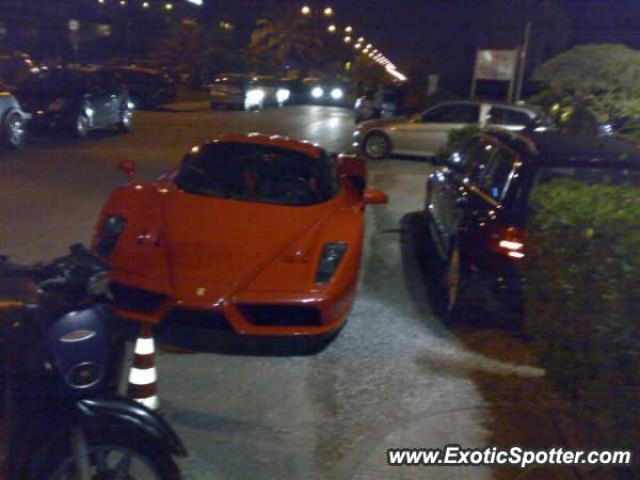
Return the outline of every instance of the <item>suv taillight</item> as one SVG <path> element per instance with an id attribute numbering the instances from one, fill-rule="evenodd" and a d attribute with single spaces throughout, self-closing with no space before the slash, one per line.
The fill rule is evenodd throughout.
<path id="1" fill-rule="evenodd" d="M 493 227 L 490 233 L 490 246 L 491 250 L 497 253 L 511 257 L 511 258 L 520 259 L 525 257 L 524 248 L 525 248 L 524 237 L 524 231 L 518 227 L 510 226 L 496 226 L 498 227 Z"/>

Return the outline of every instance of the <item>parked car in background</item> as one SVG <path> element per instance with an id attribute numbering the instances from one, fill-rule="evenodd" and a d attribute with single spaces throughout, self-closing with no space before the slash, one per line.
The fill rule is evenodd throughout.
<path id="1" fill-rule="evenodd" d="M 541 130 L 554 127 L 552 122 L 536 109 L 508 104 L 478 101 L 457 101 L 441 103 L 421 113 L 411 116 L 367 121 L 358 125 L 354 133 L 354 146 L 370 158 L 379 159 L 395 154 L 432 157 L 447 143 L 449 131 L 471 125 L 483 127 L 492 126 L 517 131 L 533 126 Z"/>
<path id="2" fill-rule="evenodd" d="M 223 332 L 262 337 L 288 337 L 294 342 L 331 337 L 344 324 L 354 302 L 363 249 L 365 205 L 387 202 L 384 192 L 366 187 L 366 167 L 363 159 L 347 155 L 331 155 L 315 145 L 282 137 L 255 134 L 243 135 L 222 135 L 210 143 L 193 147 L 178 168 L 154 182 L 140 183 L 131 164 L 123 165 L 133 182 L 114 191 L 97 222 L 94 250 L 112 264 L 112 289 L 118 314 L 125 318 L 170 326 L 184 330 L 195 329 L 214 336 Z"/>
<path id="3" fill-rule="evenodd" d="M 473 308 L 506 318 L 521 318 L 524 284 L 516 265 L 528 254 L 526 236 L 528 220 L 535 208 L 530 198 L 537 188 L 555 179 L 573 179 L 590 183 L 640 186 L 640 155 L 634 143 L 622 138 L 564 134 L 557 132 L 529 133 L 525 134 L 497 130 L 480 134 L 472 138 L 461 151 L 453 154 L 445 167 L 429 176 L 427 181 L 425 214 L 431 239 L 438 255 L 447 266 L 441 285 L 448 285 L 443 297 L 448 299 L 448 310 L 453 313 L 463 307 Z"/>
<path id="4" fill-rule="evenodd" d="M 23 111 L 17 99 L 4 87 L 0 84 L 0 142 L 3 147 L 13 149 L 22 147 L 25 141 L 27 123 L 31 116 Z"/>
<path id="5" fill-rule="evenodd" d="M 160 105 L 168 103 L 176 99 L 177 92 L 177 88 L 175 83 L 167 73 L 156 70 L 137 67 L 107 67 L 106 70 L 114 74 L 116 78 L 121 84 L 125 86 L 131 100 L 136 108 L 154 108 Z"/>
<path id="6" fill-rule="evenodd" d="M 284 106 L 290 99 L 291 93 L 284 82 L 278 80 L 272 76 L 252 76 L 241 74 L 229 73 L 218 75 L 213 81 L 210 87 L 210 104 L 212 109 L 223 107 L 248 110 L 264 108 L 268 106 Z"/>
<path id="7" fill-rule="evenodd" d="M 16 94 L 24 109 L 33 116 L 32 124 L 34 128 L 61 130 L 66 131 L 77 137 L 85 137 L 90 130 L 115 125 L 123 132 L 131 131 L 133 119 L 133 106 L 126 91 L 111 72 L 103 69 L 88 67 L 46 68 L 34 75 L 18 86 Z"/>

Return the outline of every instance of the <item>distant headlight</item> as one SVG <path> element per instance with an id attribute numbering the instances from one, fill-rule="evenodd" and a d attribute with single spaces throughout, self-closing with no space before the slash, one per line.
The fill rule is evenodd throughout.
<path id="1" fill-rule="evenodd" d="M 130 111 L 131 110 L 135 109 L 136 106 L 134 102 L 130 100 L 127 100 L 127 107 Z"/>
<path id="2" fill-rule="evenodd" d="M 126 226 L 126 220 L 122 217 L 113 215 L 115 216 L 107 216 L 104 221 L 101 228 L 96 248 L 98 255 L 107 258 L 112 254 L 119 238 Z"/>
<path id="3" fill-rule="evenodd" d="M 316 283 L 321 284 L 329 283 L 337 270 L 348 248 L 348 244 L 343 242 L 337 243 L 329 243 L 325 244 L 322 253 L 316 274 Z"/>
<path id="4" fill-rule="evenodd" d="M 63 111 L 67 103 L 65 99 L 61 98 L 57 98 L 49 104 L 47 110 L 50 112 L 59 112 Z"/>
<path id="5" fill-rule="evenodd" d="M 246 102 L 250 105 L 257 105 L 261 104 L 265 97 L 265 92 L 261 89 L 253 89 L 246 92 Z"/>
<path id="6" fill-rule="evenodd" d="M 320 98 L 324 95 L 324 91 L 322 87 L 316 86 L 318 87 L 314 87 L 311 91 L 311 96 L 314 98 Z"/>
<path id="7" fill-rule="evenodd" d="M 289 89 L 282 88 L 277 90 L 276 95 L 277 102 L 281 104 L 289 100 L 290 96 L 291 93 Z"/>
<path id="8" fill-rule="evenodd" d="M 343 98 L 344 94 L 343 90 L 339 88 L 334 88 L 333 90 L 332 88 L 331 95 L 332 99 L 337 100 L 339 100 Z"/>

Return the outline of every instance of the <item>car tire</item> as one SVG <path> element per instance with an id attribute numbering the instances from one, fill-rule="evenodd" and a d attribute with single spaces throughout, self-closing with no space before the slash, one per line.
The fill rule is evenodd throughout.
<path id="1" fill-rule="evenodd" d="M 378 160 L 386 158 L 391 152 L 391 142 L 388 136 L 381 132 L 370 132 L 365 138 L 363 142 L 363 152 L 367 157 Z"/>
<path id="2" fill-rule="evenodd" d="M 133 127 L 133 111 L 127 108 L 121 112 L 121 116 L 120 121 L 118 124 L 118 128 L 120 132 L 124 133 L 128 133 L 132 131 Z"/>
<path id="3" fill-rule="evenodd" d="M 25 121 L 18 112 L 12 112 L 7 115 L 3 124 L 2 133 L 2 142 L 5 147 L 9 149 L 19 149 L 24 145 L 26 137 Z"/>
<path id="4" fill-rule="evenodd" d="M 88 134 L 90 129 L 89 120 L 87 116 L 83 113 L 80 113 L 76 118 L 75 122 L 72 128 L 72 133 L 75 138 L 81 139 L 86 138 Z"/>

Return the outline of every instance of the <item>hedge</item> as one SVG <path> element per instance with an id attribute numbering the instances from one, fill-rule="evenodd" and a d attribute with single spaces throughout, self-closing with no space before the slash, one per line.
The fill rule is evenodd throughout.
<path id="1" fill-rule="evenodd" d="M 590 185 L 574 180 L 554 180 L 538 188 L 532 195 L 534 210 L 528 227 L 527 248 L 532 254 L 521 264 L 526 281 L 525 308 L 525 329 L 532 339 L 532 344 L 554 385 L 575 403 L 578 415 L 595 421 L 604 433 L 603 444 L 610 448 L 633 448 L 640 443 L 640 284 L 640 188 L 623 186 Z"/>

